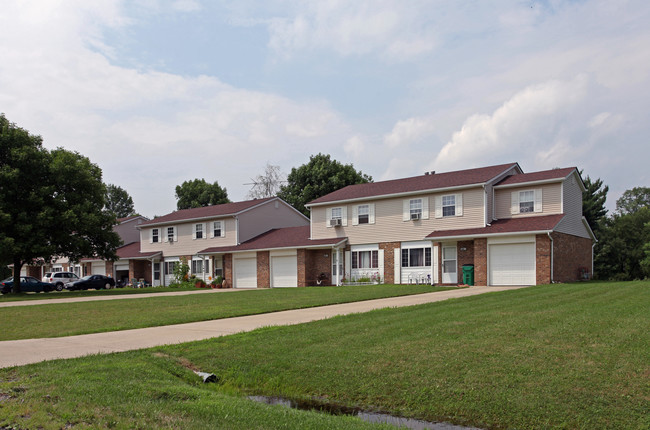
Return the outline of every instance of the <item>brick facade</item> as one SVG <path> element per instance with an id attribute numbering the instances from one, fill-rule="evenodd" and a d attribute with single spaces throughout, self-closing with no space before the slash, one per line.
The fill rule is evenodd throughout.
<path id="1" fill-rule="evenodd" d="M 303 287 L 307 286 L 307 271 L 306 273 L 307 265 L 307 251 L 304 249 L 297 249 L 297 287 Z"/>
<path id="2" fill-rule="evenodd" d="M 580 269 L 587 269 L 589 278 L 592 278 L 592 243 L 591 239 L 579 237 L 557 232 L 552 233 L 553 241 L 554 263 L 553 280 L 557 282 L 569 282 L 579 280 L 580 276 Z"/>
<path id="3" fill-rule="evenodd" d="M 321 274 L 325 274 L 326 278 L 322 281 L 321 285 L 332 285 L 332 249 L 318 249 L 316 250 L 306 250 L 305 256 L 306 270 L 306 285 L 310 286 L 317 285 L 317 280 Z"/>
<path id="4" fill-rule="evenodd" d="M 487 286 L 488 280 L 487 244 L 487 238 L 478 238 L 473 241 L 474 243 L 474 285 L 479 286 Z"/>
<path id="5" fill-rule="evenodd" d="M 270 251 L 257 251 L 257 288 L 270 288 Z"/>
<path id="6" fill-rule="evenodd" d="M 224 274 L 225 286 L 229 287 L 233 287 L 233 278 L 232 267 L 233 269 L 232 262 L 232 254 L 228 253 L 223 256 L 223 270 Z"/>
<path id="7" fill-rule="evenodd" d="M 474 264 L 474 243 L 473 239 L 468 241 L 459 241 L 457 244 L 457 280 L 459 284 L 463 283 L 463 265 Z"/>
<path id="8" fill-rule="evenodd" d="M 394 265 L 395 261 L 395 250 L 401 247 L 401 242 L 386 242 L 384 243 L 379 243 L 379 249 L 384 250 L 384 283 L 389 284 L 396 284 L 395 275 L 395 269 Z"/>
<path id="9" fill-rule="evenodd" d="M 549 237 L 545 234 L 536 235 L 536 285 L 547 284 L 551 283 L 551 245 Z"/>

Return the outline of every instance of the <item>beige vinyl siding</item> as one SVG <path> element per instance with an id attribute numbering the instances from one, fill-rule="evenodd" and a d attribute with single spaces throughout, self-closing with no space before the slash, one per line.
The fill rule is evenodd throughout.
<path id="1" fill-rule="evenodd" d="M 541 185 L 530 184 L 519 187 L 511 187 L 495 190 L 495 215 L 496 219 L 501 219 L 519 217 L 547 215 L 562 213 L 562 183 L 556 183 Z M 531 212 L 527 213 L 511 214 L 511 193 L 529 190 L 537 190 L 542 189 L 542 212 Z"/>
<path id="2" fill-rule="evenodd" d="M 582 191 L 575 173 L 563 183 L 564 212 L 566 216 L 562 220 L 557 226 L 556 231 L 580 237 L 591 238 L 589 233 L 582 220 Z"/>
<path id="3" fill-rule="evenodd" d="M 206 248 L 220 246 L 229 246 L 236 245 L 236 226 L 234 218 L 216 218 L 197 221 L 179 223 L 153 227 L 142 227 L 140 232 L 141 238 L 141 252 L 152 252 L 163 251 L 164 256 L 181 256 L 194 255 Z M 225 237 L 220 237 L 210 238 L 210 231 L 213 221 L 221 221 L 225 226 L 226 232 Z M 193 239 L 193 226 L 198 223 L 204 223 L 207 229 L 204 233 L 205 239 Z M 170 243 L 163 241 L 166 236 L 167 227 L 176 226 L 177 242 Z M 150 243 L 150 233 L 152 228 L 158 228 L 160 231 L 160 238 L 161 242 L 154 243 Z"/>
<path id="4" fill-rule="evenodd" d="M 345 206 L 340 203 L 312 208 L 312 239 L 339 237 L 348 237 L 350 245 L 400 241 L 414 241 L 421 240 L 435 230 L 446 230 L 462 228 L 484 227 L 483 187 L 476 188 L 420 195 L 414 195 L 403 198 L 378 199 L 370 202 L 375 204 L 375 224 L 368 224 L 352 225 L 352 205 L 363 204 L 359 202 L 353 202 L 347 203 L 348 225 L 343 227 L 335 227 L 327 228 L 326 223 L 327 208 Z M 462 194 L 463 208 L 463 215 L 440 218 L 435 218 L 435 197 L 452 194 Z M 403 221 L 403 200 L 416 198 L 428 199 L 429 207 L 429 219 L 423 219 L 416 221 Z"/>
<path id="5" fill-rule="evenodd" d="M 239 242 L 242 243 L 274 228 L 279 228 L 301 226 L 309 225 L 309 220 L 301 214 L 283 202 L 278 200 L 273 200 L 260 206 L 248 211 L 243 212 L 238 216 L 239 220 Z"/>
<path id="6" fill-rule="evenodd" d="M 519 173 L 515 166 L 503 174 L 497 177 L 493 180 L 486 184 L 486 196 L 487 216 L 486 223 L 490 223 L 494 219 L 496 210 L 495 209 L 495 205 L 493 199 L 495 195 L 493 188 L 494 184 L 498 183 L 508 176 L 514 175 Z"/>

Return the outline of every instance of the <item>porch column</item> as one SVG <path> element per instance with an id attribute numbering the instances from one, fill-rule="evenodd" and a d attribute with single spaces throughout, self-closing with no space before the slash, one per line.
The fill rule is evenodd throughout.
<path id="1" fill-rule="evenodd" d="M 334 269 L 336 282 L 335 284 L 336 286 L 340 286 L 340 279 L 341 279 L 339 271 L 340 266 L 341 258 L 340 248 L 338 247 L 336 248 L 336 252 L 335 271 Z"/>

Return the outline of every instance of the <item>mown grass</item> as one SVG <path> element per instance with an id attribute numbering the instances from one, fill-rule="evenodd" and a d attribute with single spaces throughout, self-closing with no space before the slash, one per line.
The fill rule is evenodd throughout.
<path id="1" fill-rule="evenodd" d="M 0 308 L 0 319 L 3 323 L 3 328 L 0 332 L 0 341 L 35 338 L 56 337 L 194 322 L 308 307 L 438 291 L 450 289 L 420 285 L 369 285 L 349 287 L 313 287 L 294 289 L 257 290 L 178 296 L 164 296 L 148 298 L 72 303 L 51 303 L 40 305 Z"/>
<path id="2" fill-rule="evenodd" d="M 405 308 L 380 310 L 294 326 L 267 328 L 227 337 L 135 352 L 37 364 L 0 371 L 0 424 L 32 428 L 88 427 L 119 428 L 295 428 L 343 428 L 348 424 L 337 421 L 310 421 L 312 414 L 248 403 L 241 394 L 278 395 L 299 400 L 314 399 L 318 401 L 377 410 L 434 421 L 446 421 L 485 428 L 650 429 L 650 282 L 632 282 L 541 286 Z M 189 369 L 208 371 L 220 376 L 220 384 L 201 385 Z M 361 423 L 354 422 L 351 427 L 363 428 Z"/>
<path id="3" fill-rule="evenodd" d="M 151 293 L 159 293 L 183 291 L 196 291 L 196 287 L 166 287 L 144 288 L 130 288 L 119 288 L 107 290 L 96 290 L 72 291 L 64 290 L 60 292 L 55 291 L 47 293 L 32 293 L 4 294 L 0 295 L 0 303 L 8 302 L 36 300 L 54 300 L 66 298 L 96 297 L 101 296 L 136 295 Z"/>

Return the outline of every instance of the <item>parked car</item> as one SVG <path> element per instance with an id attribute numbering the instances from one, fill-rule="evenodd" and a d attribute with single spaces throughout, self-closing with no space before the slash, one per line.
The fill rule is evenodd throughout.
<path id="1" fill-rule="evenodd" d="M 70 282 L 65 284 L 65 288 L 69 290 L 78 290 L 97 289 L 95 290 L 112 288 L 115 286 L 115 282 L 113 278 L 107 276 L 101 275 L 88 275 L 78 280 Z"/>
<path id="2" fill-rule="evenodd" d="M 49 292 L 55 290 L 55 285 L 50 283 L 42 282 L 35 278 L 30 276 L 20 276 L 20 286 L 21 292 Z M 5 294 L 11 292 L 14 283 L 13 280 L 13 276 L 0 282 L 0 290 L 2 294 Z"/>
<path id="3" fill-rule="evenodd" d="M 57 291 L 62 291 L 65 284 L 71 282 L 76 281 L 80 279 L 75 273 L 71 272 L 46 272 L 44 278 L 43 276 L 42 282 L 51 283 L 55 285 Z"/>

